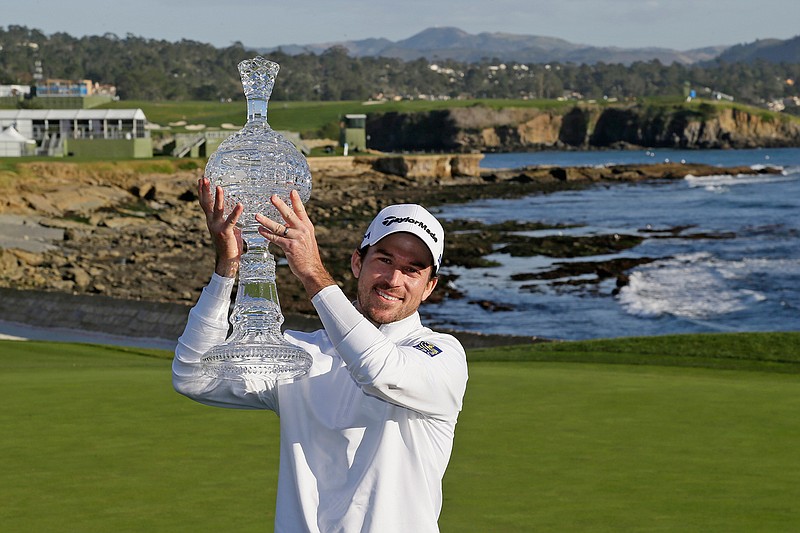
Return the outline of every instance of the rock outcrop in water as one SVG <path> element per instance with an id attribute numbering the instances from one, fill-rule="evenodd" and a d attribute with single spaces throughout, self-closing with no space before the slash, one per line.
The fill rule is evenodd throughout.
<path id="1" fill-rule="evenodd" d="M 580 105 L 566 111 L 520 108 L 492 109 L 480 106 L 419 113 L 389 113 L 370 115 L 367 128 L 371 147 L 381 150 L 511 152 L 547 149 L 636 148 L 642 147 L 688 149 L 777 147 L 800 147 L 800 121 L 791 117 L 753 112 L 734 107 L 701 104 L 695 107 L 613 106 Z"/>

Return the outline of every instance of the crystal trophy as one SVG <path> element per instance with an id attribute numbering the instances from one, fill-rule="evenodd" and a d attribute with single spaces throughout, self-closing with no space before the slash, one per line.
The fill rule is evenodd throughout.
<path id="1" fill-rule="evenodd" d="M 269 200 L 274 193 L 290 205 L 289 191 L 297 190 L 303 203 L 309 199 L 311 187 L 311 176 L 306 159 L 290 141 L 272 129 L 267 121 L 267 106 L 279 68 L 279 64 L 260 57 L 256 57 L 238 64 L 247 103 L 247 122 L 243 128 L 223 141 L 207 162 L 205 173 L 213 188 L 221 186 L 224 193 L 226 217 L 237 203 L 242 203 L 244 208 L 239 220 L 244 246 L 239 272 L 239 283 L 231 318 L 232 332 L 223 344 L 213 347 L 202 356 L 201 363 L 204 374 L 223 379 L 242 380 L 257 378 L 272 380 L 302 376 L 311 367 L 311 357 L 306 351 L 291 344 L 281 334 L 280 327 L 284 320 L 280 307 L 276 285 L 275 260 L 268 248 L 269 242 L 258 233 L 259 223 L 254 219 L 257 212 L 281 223 L 283 218 Z"/>

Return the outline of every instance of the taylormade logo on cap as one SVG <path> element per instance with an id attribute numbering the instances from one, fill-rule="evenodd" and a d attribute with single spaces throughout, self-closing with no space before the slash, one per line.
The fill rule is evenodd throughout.
<path id="1" fill-rule="evenodd" d="M 435 233 L 429 229 L 427 225 L 423 222 L 414 219 L 410 217 L 399 218 L 394 216 L 390 215 L 383 220 L 382 224 L 385 226 L 389 226 L 394 223 L 409 223 L 417 225 L 422 229 L 428 233 L 434 242 L 438 242 L 438 239 Z"/>
<path id="2" fill-rule="evenodd" d="M 437 271 L 441 263 L 444 246 L 444 231 L 439 221 L 422 206 L 415 204 L 398 204 L 383 209 L 373 220 L 364 236 L 361 247 L 374 245 L 384 237 L 395 232 L 406 232 L 414 234 L 422 240 L 430 250 L 433 260 L 433 266 Z"/>

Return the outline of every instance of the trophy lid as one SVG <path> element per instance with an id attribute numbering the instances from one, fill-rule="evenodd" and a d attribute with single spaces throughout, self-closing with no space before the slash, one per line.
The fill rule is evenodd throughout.
<path id="1" fill-rule="evenodd" d="M 238 65 L 244 91 L 246 98 L 269 99 L 274 86 L 275 80 L 280 68 L 279 64 L 259 56 L 241 61 Z"/>

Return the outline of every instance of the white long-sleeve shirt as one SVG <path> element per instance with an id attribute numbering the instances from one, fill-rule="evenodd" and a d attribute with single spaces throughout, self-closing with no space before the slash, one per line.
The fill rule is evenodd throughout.
<path id="1" fill-rule="evenodd" d="M 228 328 L 227 315 L 233 279 L 214 275 L 190 314 L 187 326 L 180 338 L 173 364 L 173 382 L 177 391 L 197 401 L 213 406 L 275 410 L 281 421 L 280 465 L 275 532 L 435 532 L 442 503 L 441 482 L 451 454 L 456 422 L 466 388 L 467 368 L 464 350 L 456 339 L 421 326 L 418 313 L 397 322 L 376 327 L 360 314 L 337 286 L 327 287 L 311 299 L 326 329 L 310 333 L 286 332 L 286 338 L 310 353 L 314 361 L 307 376 L 256 387 L 242 381 L 215 379 L 200 373 L 200 357 L 210 348 L 224 341 Z"/>

